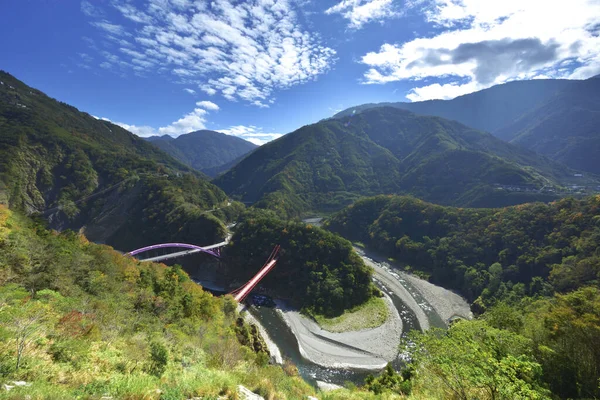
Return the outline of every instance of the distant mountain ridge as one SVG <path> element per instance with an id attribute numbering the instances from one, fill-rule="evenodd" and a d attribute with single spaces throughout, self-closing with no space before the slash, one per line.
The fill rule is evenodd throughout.
<path id="1" fill-rule="evenodd" d="M 259 146 L 238 137 L 224 134 L 219 132 L 207 130 L 201 130 L 178 136 L 176 139 L 168 135 L 150 137 L 145 139 L 154 145 L 166 152 L 183 163 L 212 177 L 216 176 L 225 171 L 233 166 L 233 162 L 239 159 Z"/>
<path id="2" fill-rule="evenodd" d="M 157 135 L 144 138 L 146 140 L 149 142 L 164 141 L 171 141 L 175 139 L 171 136 L 167 134 L 160 136 Z"/>
<path id="3" fill-rule="evenodd" d="M 525 147 L 545 155 L 570 167 L 596 174 L 600 174 L 600 79 L 594 78 L 584 81 L 574 81 L 568 87 L 557 93 L 507 126 L 495 132 L 496 136 Z"/>
<path id="4" fill-rule="evenodd" d="M 231 170 L 213 181 L 229 194 L 288 215 L 298 215 L 309 210 L 333 211 L 361 196 L 373 194 L 408 193 L 435 203 L 465 206 L 499 206 L 535 200 L 550 200 L 554 195 L 511 192 L 504 192 L 494 185 L 507 186 L 538 187 L 557 185 L 573 176 L 571 171 L 530 151 L 506 143 L 487 133 L 478 131 L 456 122 L 437 117 L 420 116 L 411 112 L 391 107 L 379 107 L 365 110 L 351 116 L 327 120 L 301 128 L 261 147 L 247 157 Z"/>
<path id="5" fill-rule="evenodd" d="M 538 152 L 575 169 L 579 169 L 596 174 L 600 173 L 600 162 L 596 155 L 600 150 L 600 79 L 596 76 L 586 80 L 546 80 L 514 81 L 448 100 L 434 100 L 410 103 L 399 102 L 395 103 L 366 104 L 350 108 L 337 114 L 332 118 L 339 118 L 379 106 L 388 106 L 408 110 L 421 115 L 437 116 L 457 121 L 471 127 L 489 132 L 502 139 Z"/>
<path id="6" fill-rule="evenodd" d="M 457 121 L 470 127 L 492 133 L 504 127 L 521 116 L 525 112 L 532 109 L 542 102 L 550 98 L 557 92 L 569 86 L 572 81 L 566 80 L 547 80 L 514 81 L 495 86 L 479 91 L 457 97 L 451 100 L 430 100 L 410 103 L 404 102 L 371 103 L 349 108 L 334 115 L 334 119 L 349 115 L 354 111 L 359 112 L 369 108 L 388 106 L 408 110 L 420 115 L 436 116 Z"/>
<path id="7" fill-rule="evenodd" d="M 97 119 L 30 87 L 7 73 L 0 71 L 0 200 L 13 208 L 30 214 L 38 213 L 49 221 L 50 227 L 60 230 L 66 229 L 81 230 L 91 240 L 107 243 L 124 250 L 162 241 L 186 240 L 194 243 L 209 244 L 225 235 L 225 226 L 216 216 L 204 212 L 227 202 L 227 197 L 221 190 L 207 181 L 206 176 L 187 167 L 146 141 L 110 122 Z"/>

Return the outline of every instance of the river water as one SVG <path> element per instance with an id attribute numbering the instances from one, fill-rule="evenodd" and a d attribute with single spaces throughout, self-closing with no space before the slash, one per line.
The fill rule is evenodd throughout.
<path id="1" fill-rule="evenodd" d="M 338 369 L 323 367 L 306 360 L 301 356 L 295 336 L 277 311 L 273 308 L 264 306 L 259 307 L 253 306 L 248 308 L 251 313 L 264 327 L 273 341 L 279 348 L 284 359 L 288 359 L 296 365 L 301 376 L 311 384 L 316 385 L 316 380 L 341 385 L 348 381 L 357 384 L 363 384 L 366 377 L 371 371 L 352 369 Z M 219 267 L 207 257 L 201 255 L 181 258 L 177 261 L 195 281 L 216 294 L 223 293 L 222 283 L 219 285 L 218 272 Z M 374 279 L 374 283 L 391 298 L 402 319 L 403 325 L 403 336 L 406 336 L 409 331 L 421 328 L 415 314 L 400 298 L 381 283 Z M 427 316 L 431 327 L 446 327 L 445 323 L 415 288 L 411 286 L 409 282 L 399 279 L 402 284 L 413 296 Z M 396 266 L 390 264 L 380 255 L 367 251 L 360 250 L 359 253 L 362 257 L 385 266 L 393 272 Z M 399 370 L 404 361 L 398 356 L 392 364 Z"/>

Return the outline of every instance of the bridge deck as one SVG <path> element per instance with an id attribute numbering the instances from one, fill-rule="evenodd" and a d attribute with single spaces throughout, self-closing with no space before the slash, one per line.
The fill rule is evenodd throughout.
<path id="1" fill-rule="evenodd" d="M 174 253 L 172 253 L 140 260 L 138 261 L 147 262 L 158 262 L 180 257 L 196 253 L 214 249 L 215 248 L 223 247 L 229 243 L 230 237 L 228 237 L 226 241 L 204 247 L 202 249 L 192 249 Z"/>

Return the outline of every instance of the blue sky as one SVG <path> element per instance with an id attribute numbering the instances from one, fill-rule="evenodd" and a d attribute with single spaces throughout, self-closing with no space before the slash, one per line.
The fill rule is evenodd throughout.
<path id="1" fill-rule="evenodd" d="M 592 0 L 547 1 L 543 0 L 213 0 L 5 0 L 2 5 L 2 23 L 0 27 L 0 69 L 8 71 L 26 83 L 95 116 L 111 120 L 140 135 L 169 134 L 174 136 L 199 129 L 212 129 L 240 136 L 260 144 L 359 103 L 387 101 L 416 101 L 437 98 L 451 98 L 511 80 L 542 78 L 584 79 L 600 73 L 600 1 Z"/>

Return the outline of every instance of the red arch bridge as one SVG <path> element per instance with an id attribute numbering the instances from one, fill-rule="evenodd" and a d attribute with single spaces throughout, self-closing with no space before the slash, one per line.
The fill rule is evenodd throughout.
<path id="1" fill-rule="evenodd" d="M 182 243 L 167 243 L 154 245 L 141 248 L 125 254 L 133 256 L 149 251 L 160 249 L 173 248 L 182 248 L 187 250 L 139 260 L 145 262 L 158 262 L 200 252 L 205 253 L 217 258 L 221 258 L 220 249 L 229 243 L 227 239 L 226 241 L 212 245 L 203 247 Z M 277 262 L 280 246 L 276 245 L 271 254 L 258 273 L 242 286 L 229 293 L 234 296 L 235 300 L 239 302 L 243 301 L 262 279 L 273 269 Z"/>

